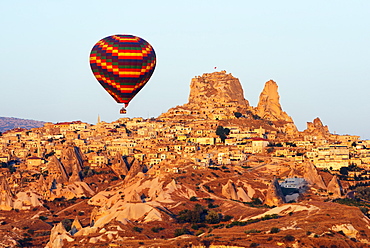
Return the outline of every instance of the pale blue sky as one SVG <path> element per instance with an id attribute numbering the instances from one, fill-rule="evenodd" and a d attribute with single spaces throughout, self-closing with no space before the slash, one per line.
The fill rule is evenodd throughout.
<path id="1" fill-rule="evenodd" d="M 14 117 L 56 122 L 79 120 L 95 124 L 99 113 L 103 121 L 111 122 L 123 116 L 119 114 L 120 106 L 102 88 L 91 73 L 89 65 L 89 53 L 94 44 L 100 39 L 112 34 L 132 34 L 144 38 L 154 46 L 157 56 L 157 67 L 150 81 L 131 102 L 128 111 L 128 117 L 156 117 L 170 108 L 187 102 L 191 78 L 212 71 L 214 67 L 231 73 L 242 82 L 245 98 L 255 107 L 265 82 L 271 79 L 277 82 L 283 108 L 293 119 L 300 130 L 304 130 L 307 122 L 319 116 L 332 133 L 361 135 L 363 139 L 370 139 L 369 121 L 370 70 L 370 1 L 327 0 L 301 1 L 214 1 L 136 1 L 114 0 L 96 1 L 19 0 L 15 1 L 0 1 L 0 25 L 1 29 L 0 50 L 1 82 L 0 116 Z"/>

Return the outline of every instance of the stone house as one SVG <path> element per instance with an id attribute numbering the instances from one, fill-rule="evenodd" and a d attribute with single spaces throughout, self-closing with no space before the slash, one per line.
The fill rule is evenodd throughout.
<path id="1" fill-rule="evenodd" d="M 107 156 L 101 155 L 96 155 L 92 156 L 89 160 L 90 166 L 95 167 L 102 167 L 102 165 L 106 165 L 108 164 L 108 160 Z"/>
<path id="2" fill-rule="evenodd" d="M 0 163 L 3 162 L 4 163 L 8 163 L 10 156 L 9 155 L 5 156 L 6 155 L 0 155 Z"/>
<path id="3" fill-rule="evenodd" d="M 267 139 L 261 138 L 253 138 L 251 139 L 252 141 L 252 153 L 262 153 L 267 145 L 269 144 L 269 141 Z"/>
<path id="4" fill-rule="evenodd" d="M 28 157 L 26 161 L 27 169 L 30 170 L 40 170 L 40 166 L 44 163 L 43 162 L 42 158 L 34 156 L 30 157 Z"/>

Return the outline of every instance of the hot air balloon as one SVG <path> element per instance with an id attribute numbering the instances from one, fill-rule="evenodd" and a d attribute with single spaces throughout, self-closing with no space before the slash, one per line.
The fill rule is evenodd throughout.
<path id="1" fill-rule="evenodd" d="M 95 44 L 90 54 L 90 66 L 95 77 L 107 92 L 119 103 L 123 103 L 126 105 L 120 110 L 121 115 L 126 113 L 126 109 L 129 103 L 134 97 L 144 86 L 148 81 L 153 73 L 156 65 L 156 56 L 153 47 L 146 41 L 139 37 L 131 35 L 113 35 L 102 39 Z"/>

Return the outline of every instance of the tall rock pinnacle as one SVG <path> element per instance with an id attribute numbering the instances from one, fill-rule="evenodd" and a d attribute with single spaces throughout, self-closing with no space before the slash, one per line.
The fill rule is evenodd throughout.
<path id="1" fill-rule="evenodd" d="M 280 103 L 280 97 L 278 93 L 278 85 L 273 80 L 269 80 L 271 81 L 266 82 L 263 90 L 260 95 L 258 105 L 255 110 L 256 114 L 262 118 L 267 119 L 272 121 L 283 120 L 287 122 L 293 122 L 292 118 L 291 117 L 287 115 L 287 113 L 283 111 L 281 106 Z"/>

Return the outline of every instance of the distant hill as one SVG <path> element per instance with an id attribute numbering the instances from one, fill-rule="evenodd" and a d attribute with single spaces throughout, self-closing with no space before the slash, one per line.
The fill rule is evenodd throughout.
<path id="1" fill-rule="evenodd" d="M 16 118 L 12 117 L 0 117 L 0 132 L 2 132 L 16 128 L 20 127 L 21 128 L 29 129 L 34 128 L 41 127 L 43 126 L 45 122 L 41 121 L 32 120 Z"/>

